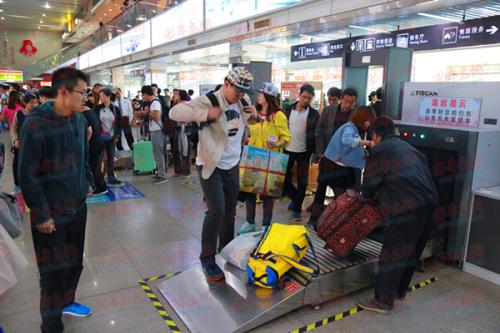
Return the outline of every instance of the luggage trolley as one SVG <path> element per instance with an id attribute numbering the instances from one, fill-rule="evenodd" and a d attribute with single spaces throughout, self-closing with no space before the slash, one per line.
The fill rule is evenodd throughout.
<path id="1" fill-rule="evenodd" d="M 215 333 L 246 332 L 305 305 L 317 305 L 323 302 L 334 299 L 352 292 L 372 285 L 375 277 L 378 260 L 382 245 L 377 241 L 367 238 L 360 242 L 350 255 L 345 258 L 335 257 L 330 250 L 324 248 L 325 242 L 318 237 L 316 233 L 311 232 L 311 237 L 318 259 L 320 274 L 315 277 L 301 271 L 291 270 L 287 275 L 291 278 L 282 289 L 267 289 L 248 284 L 246 272 L 237 268 L 218 257 L 217 262 L 225 272 L 226 282 L 218 284 L 208 284 L 201 267 L 195 267 L 157 285 L 161 293 L 191 332 Z M 314 267 L 314 260 L 309 252 L 301 262 Z"/>

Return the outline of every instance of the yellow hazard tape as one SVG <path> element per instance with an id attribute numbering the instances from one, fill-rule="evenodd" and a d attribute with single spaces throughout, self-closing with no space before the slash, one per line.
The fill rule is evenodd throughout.
<path id="1" fill-rule="evenodd" d="M 171 273 L 167 274 L 161 275 L 138 280 L 139 284 L 147 296 L 150 300 L 152 304 L 160 315 L 172 333 L 182 333 L 172 318 L 168 313 L 162 304 L 160 300 L 154 293 L 152 289 L 148 284 L 148 282 L 152 282 L 164 279 L 171 278 L 179 273 Z"/>
<path id="2" fill-rule="evenodd" d="M 307 325 L 293 330 L 289 333 L 300 333 L 309 332 L 314 330 L 320 327 L 325 326 L 333 322 L 338 321 L 345 318 L 356 314 L 364 310 L 360 306 L 347 310 L 341 313 L 335 315 Z M 431 284 L 437 281 L 438 279 L 434 277 L 418 283 L 408 288 L 408 292 L 412 292 Z"/>

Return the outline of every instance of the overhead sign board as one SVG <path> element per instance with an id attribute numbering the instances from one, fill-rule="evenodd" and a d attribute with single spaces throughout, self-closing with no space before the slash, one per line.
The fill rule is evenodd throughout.
<path id="1" fill-rule="evenodd" d="M 23 73 L 22 71 L 12 70 L 0 70 L 0 81 L 17 82 L 22 82 L 23 80 Z"/>
<path id="2" fill-rule="evenodd" d="M 127 31 L 121 35 L 121 51 L 122 56 L 127 55 L 147 49 L 151 47 L 151 26 L 149 21 L 137 26 Z"/>
<path id="3" fill-rule="evenodd" d="M 312 43 L 292 46 L 291 51 L 291 62 L 332 58 L 341 57 L 344 50 L 355 52 L 369 53 L 381 48 L 394 47 L 410 48 L 417 51 L 452 48 L 482 45 L 495 44 L 500 43 L 500 16 L 492 17 L 420 28 L 410 29 L 351 38 L 342 39 L 317 43 Z"/>
<path id="4" fill-rule="evenodd" d="M 195 34 L 203 31 L 203 0 L 189 0 L 155 17 L 151 20 L 152 30 L 154 32 L 152 40 L 153 47 Z"/>

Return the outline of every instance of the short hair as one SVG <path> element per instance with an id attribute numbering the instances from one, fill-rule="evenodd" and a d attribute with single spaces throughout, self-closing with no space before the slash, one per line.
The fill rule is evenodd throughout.
<path id="1" fill-rule="evenodd" d="M 329 97 L 336 97 L 340 99 L 341 97 L 341 93 L 342 93 L 341 89 L 340 89 L 336 87 L 332 87 L 328 90 L 327 95 Z"/>
<path id="2" fill-rule="evenodd" d="M 390 117 L 386 116 L 380 116 L 373 122 L 370 128 L 370 131 L 375 133 L 383 138 L 384 138 L 389 135 L 394 135 L 395 133 L 395 126 L 394 122 Z"/>
<path id="3" fill-rule="evenodd" d="M 187 91 L 186 93 L 186 90 L 178 90 L 179 98 L 180 96 L 181 101 L 189 101 L 191 100 L 189 95 Z"/>
<path id="4" fill-rule="evenodd" d="M 372 102 L 373 98 L 374 97 L 376 96 L 376 92 L 374 91 L 372 91 L 368 96 L 369 103 L 370 102 Z"/>
<path id="5" fill-rule="evenodd" d="M 95 83 L 93 86 L 93 88 L 98 87 L 96 86 L 102 87 L 104 86 L 100 83 Z"/>
<path id="6" fill-rule="evenodd" d="M 38 92 L 38 95 L 42 97 L 50 98 L 54 98 L 54 92 L 52 88 L 47 86 L 43 86 L 45 87 L 40 88 Z"/>
<path id="7" fill-rule="evenodd" d="M 189 89 L 188 92 L 189 95 L 193 95 L 194 94 L 194 90 L 193 89 Z"/>
<path id="8" fill-rule="evenodd" d="M 342 91 L 341 95 L 341 99 L 342 98 L 347 95 L 348 96 L 352 96 L 356 98 L 357 100 L 358 96 L 358 92 L 354 89 L 352 88 L 346 88 Z"/>
<path id="9" fill-rule="evenodd" d="M 54 95 L 57 95 L 57 91 L 61 88 L 65 88 L 69 90 L 73 90 L 78 84 L 79 79 L 87 84 L 88 84 L 89 80 L 88 76 L 83 72 L 75 68 L 71 67 L 65 67 L 55 71 L 52 76 L 52 88 L 54 92 Z"/>
<path id="10" fill-rule="evenodd" d="M 19 84 L 15 83 L 9 83 L 9 86 L 13 88 L 16 91 L 21 92 L 21 86 Z"/>
<path id="11" fill-rule="evenodd" d="M 376 95 L 379 100 L 382 100 L 383 94 L 383 88 L 381 87 L 376 90 Z"/>
<path id="12" fill-rule="evenodd" d="M 24 95 L 23 101 L 25 105 L 29 103 L 33 100 L 37 100 L 37 98 L 35 94 L 31 93 L 28 93 Z"/>
<path id="13" fill-rule="evenodd" d="M 351 115 L 350 120 L 358 129 L 359 130 L 364 130 L 364 124 L 367 120 L 368 121 L 372 124 L 376 118 L 376 115 L 374 111 L 371 107 L 367 106 L 362 106 L 358 108 L 357 108 L 353 114 Z M 348 95 L 351 96 L 353 95 Z"/>
<path id="14" fill-rule="evenodd" d="M 305 84 L 303 84 L 300 89 L 300 94 L 304 93 L 302 92 L 307 92 L 314 96 L 315 94 L 315 90 L 313 86 L 307 83 Z"/>
<path id="15" fill-rule="evenodd" d="M 156 83 L 152 83 L 154 84 L 150 84 L 152 85 L 150 86 L 158 89 L 158 85 Z"/>
<path id="16" fill-rule="evenodd" d="M 117 90 L 121 92 L 122 92 L 121 88 L 119 87 L 115 87 L 115 90 Z"/>
<path id="17" fill-rule="evenodd" d="M 146 85 L 141 88 L 141 92 L 142 94 L 146 94 L 152 96 L 154 95 L 153 87 L 150 85 Z"/>

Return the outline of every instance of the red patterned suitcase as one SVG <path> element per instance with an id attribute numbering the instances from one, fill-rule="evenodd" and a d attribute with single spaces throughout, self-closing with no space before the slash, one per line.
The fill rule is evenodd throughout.
<path id="1" fill-rule="evenodd" d="M 363 202 L 359 200 L 359 193 L 349 190 L 338 198 L 330 203 L 319 218 L 318 225 L 318 234 L 326 243 L 336 256 L 344 257 L 348 255 L 362 239 L 364 239 L 374 229 L 376 225 L 383 222 L 383 217 L 375 206 L 368 202 Z"/>

